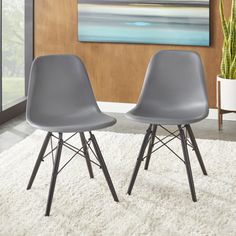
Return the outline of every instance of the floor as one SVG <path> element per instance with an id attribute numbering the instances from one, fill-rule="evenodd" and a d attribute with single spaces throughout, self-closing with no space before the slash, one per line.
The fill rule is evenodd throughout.
<path id="1" fill-rule="evenodd" d="M 22 115 L 4 124 L 0 128 L 0 152 L 1 152 L 11 147 L 28 136 L 33 133 L 35 129 L 28 125 L 25 120 L 25 116 Z M 225 121 L 224 123 L 223 130 L 219 132 L 217 126 L 217 120 L 205 120 L 192 125 L 194 131 L 197 138 L 206 139 L 216 139 L 228 141 L 236 141 L 236 122 L 232 121 Z M 147 127 L 147 125 L 134 122 L 127 119 L 125 117 L 123 114 L 113 113 L 108 114 L 112 116 L 117 119 L 117 124 L 113 126 L 106 129 L 108 131 L 116 132 L 121 133 L 144 133 Z M 163 135 L 164 133 L 160 130 L 158 134 Z"/>

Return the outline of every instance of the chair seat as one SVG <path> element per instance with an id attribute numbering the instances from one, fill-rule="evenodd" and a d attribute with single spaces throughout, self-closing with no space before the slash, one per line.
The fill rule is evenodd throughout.
<path id="1" fill-rule="evenodd" d="M 101 129 L 104 128 L 114 125 L 116 123 L 116 119 L 113 118 L 99 111 L 93 111 L 85 112 L 81 112 L 56 116 L 40 115 L 35 116 L 37 117 L 27 117 L 27 121 L 33 126 L 40 129 L 50 132 L 83 132 Z"/>
<path id="2" fill-rule="evenodd" d="M 170 110 L 156 109 L 148 109 L 147 107 L 143 108 L 139 107 L 135 107 L 134 109 L 127 113 L 126 112 L 126 117 L 130 119 L 134 120 L 138 122 L 150 124 L 169 125 L 177 125 L 194 123 L 199 121 L 202 120 L 207 117 L 208 113 L 208 108 L 204 112 L 202 109 L 194 108 L 192 109 L 186 108 Z"/>

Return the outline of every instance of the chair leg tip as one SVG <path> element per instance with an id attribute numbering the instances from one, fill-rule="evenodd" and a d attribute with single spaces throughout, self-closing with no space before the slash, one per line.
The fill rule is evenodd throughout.
<path id="1" fill-rule="evenodd" d="M 50 211 L 46 211 L 45 213 L 45 217 L 49 217 L 50 215 Z"/>

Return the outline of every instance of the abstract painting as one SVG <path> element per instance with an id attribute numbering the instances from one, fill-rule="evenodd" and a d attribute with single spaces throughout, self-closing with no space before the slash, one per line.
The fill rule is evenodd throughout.
<path id="1" fill-rule="evenodd" d="M 157 44 L 190 45 L 203 46 L 209 46 L 210 42 L 210 0 L 78 0 L 78 39 L 82 42 L 105 42 L 134 43 Z"/>

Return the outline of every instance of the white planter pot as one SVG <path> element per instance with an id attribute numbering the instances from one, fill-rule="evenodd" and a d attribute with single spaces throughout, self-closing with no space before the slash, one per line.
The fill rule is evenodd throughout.
<path id="1" fill-rule="evenodd" d="M 225 79 L 218 76 L 217 77 L 217 96 L 218 94 L 218 81 L 220 81 L 220 95 L 221 109 L 229 111 L 236 111 L 236 80 L 229 79 Z M 217 104 L 219 107 L 218 95 L 217 97 Z"/>

